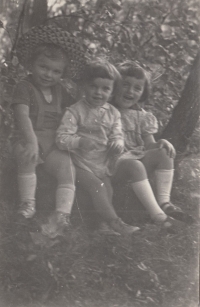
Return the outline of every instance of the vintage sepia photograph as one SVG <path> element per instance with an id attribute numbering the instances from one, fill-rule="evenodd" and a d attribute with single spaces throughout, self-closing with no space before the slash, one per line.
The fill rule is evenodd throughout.
<path id="1" fill-rule="evenodd" d="M 200 178 L 200 64 L 199 27 L 200 5 L 199 0 L 0 0 L 0 238 L 0 307 L 199 307 L 199 232 Z"/>

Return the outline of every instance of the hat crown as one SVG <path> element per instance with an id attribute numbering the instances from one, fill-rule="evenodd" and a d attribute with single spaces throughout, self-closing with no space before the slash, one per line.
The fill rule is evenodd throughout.
<path id="1" fill-rule="evenodd" d="M 36 46 L 43 44 L 53 44 L 61 48 L 66 54 L 69 60 L 69 64 L 67 76 L 73 79 L 79 79 L 83 69 L 85 62 L 84 50 L 78 39 L 68 32 L 67 31 L 53 25 L 40 25 L 32 28 L 21 37 L 17 43 L 16 52 L 18 58 L 20 63 L 26 68 L 30 62 L 34 52 Z"/>

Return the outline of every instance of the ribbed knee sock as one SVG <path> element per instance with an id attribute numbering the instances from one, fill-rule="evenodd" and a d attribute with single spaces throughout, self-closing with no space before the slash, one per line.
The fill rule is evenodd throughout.
<path id="1" fill-rule="evenodd" d="M 21 202 L 35 201 L 35 194 L 37 181 L 35 173 L 26 174 L 20 173 L 22 174 L 18 174 L 18 187 L 20 199 Z"/>
<path id="2" fill-rule="evenodd" d="M 65 213 L 70 214 L 74 200 L 75 192 L 75 186 L 71 184 L 59 184 L 56 191 L 56 211 L 64 212 Z"/>
<path id="3" fill-rule="evenodd" d="M 154 221 L 163 221 L 165 220 L 167 216 L 166 215 L 163 211 L 158 204 L 156 200 L 148 179 L 146 179 L 141 181 L 132 183 L 131 186 L 136 195 L 141 202 L 149 213 L 151 217 Z"/>
<path id="4" fill-rule="evenodd" d="M 155 178 L 156 196 L 157 200 L 159 205 L 163 205 L 162 204 L 170 201 L 170 198 L 172 185 L 174 173 L 174 170 L 172 169 L 170 170 L 160 169 L 155 171 Z"/>

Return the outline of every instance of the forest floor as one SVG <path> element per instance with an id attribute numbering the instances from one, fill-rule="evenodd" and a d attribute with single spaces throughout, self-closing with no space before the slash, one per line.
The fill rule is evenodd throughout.
<path id="1" fill-rule="evenodd" d="M 0 202 L 0 235 L 1 239 L 0 258 L 0 307 L 119 307 L 198 307 L 198 249 L 199 245 L 198 226 L 200 197 L 199 193 L 200 181 L 199 157 L 194 154 L 185 158 L 177 169 L 172 194 L 172 200 L 195 218 L 196 223 L 187 225 L 176 234 L 170 234 L 154 225 L 138 219 L 137 224 L 141 225 L 141 231 L 128 239 L 117 237 L 101 235 L 88 229 L 83 222 L 74 223 L 72 231 L 63 239 L 47 240 L 34 230 L 30 231 L 19 232 L 15 226 L 13 219 L 14 202 L 11 188 L 9 188 Z M 134 211 L 126 213 L 134 216 Z"/>

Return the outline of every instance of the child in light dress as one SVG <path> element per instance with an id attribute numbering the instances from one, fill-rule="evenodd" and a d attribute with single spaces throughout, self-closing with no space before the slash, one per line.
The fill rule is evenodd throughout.
<path id="1" fill-rule="evenodd" d="M 174 173 L 174 160 L 176 153 L 172 144 L 165 139 L 161 139 L 156 142 L 153 135 L 158 132 L 158 125 L 155 116 L 151 113 L 145 111 L 142 107 L 144 102 L 148 99 L 149 89 L 149 82 L 144 69 L 130 60 L 118 66 L 118 69 L 122 77 L 122 86 L 121 95 L 114 100 L 114 104 L 120 112 L 125 142 L 125 147 L 124 152 L 118 158 L 116 164 L 116 169 L 113 178 L 113 183 L 120 183 L 128 182 L 138 198 L 147 210 L 153 220 L 164 227 L 174 229 L 182 225 L 181 221 L 185 221 L 188 216 L 178 207 L 173 204 L 170 199 L 172 185 Z M 148 179 L 149 178 L 154 178 L 155 186 L 155 196 Z"/>

